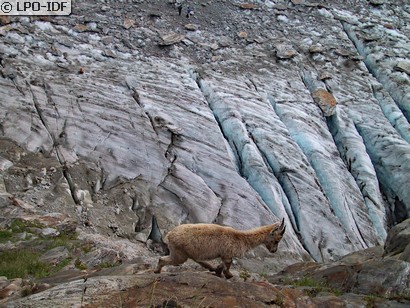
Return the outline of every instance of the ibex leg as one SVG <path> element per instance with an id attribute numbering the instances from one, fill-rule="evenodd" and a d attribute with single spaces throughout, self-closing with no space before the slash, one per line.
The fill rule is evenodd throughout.
<path id="1" fill-rule="evenodd" d="M 162 269 L 163 266 L 170 265 L 179 265 L 184 263 L 187 259 L 187 257 L 185 256 L 179 255 L 172 255 L 172 254 L 169 256 L 161 257 L 158 262 L 157 268 L 154 271 L 154 273 L 160 273 Z"/>
<path id="2" fill-rule="evenodd" d="M 202 261 L 198 261 L 194 260 L 195 262 L 199 264 L 203 267 L 207 269 L 212 272 L 216 272 L 217 268 L 213 266 L 207 262 Z"/>
<path id="3" fill-rule="evenodd" d="M 222 259 L 222 261 L 224 265 L 223 273 L 224 273 L 226 279 L 229 279 L 233 277 L 233 276 L 229 270 L 232 263 L 232 258 L 228 258 L 230 259 Z"/>

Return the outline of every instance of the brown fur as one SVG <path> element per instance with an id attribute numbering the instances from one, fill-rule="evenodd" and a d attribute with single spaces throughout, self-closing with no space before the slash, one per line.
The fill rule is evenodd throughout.
<path id="1" fill-rule="evenodd" d="M 229 270 L 233 257 L 242 257 L 249 250 L 259 245 L 264 244 L 272 254 L 277 250 L 277 246 L 285 231 L 284 221 L 282 219 L 282 224 L 278 223 L 249 230 L 242 231 L 227 227 L 214 224 L 185 224 L 176 227 L 166 235 L 165 240 L 168 244 L 170 255 L 165 257 L 160 258 L 155 272 L 160 273 L 163 266 L 168 265 L 179 265 L 185 262 L 189 258 L 195 261 L 205 268 L 215 272 L 219 277 L 223 271 L 226 278 L 233 277 Z M 203 261 L 217 258 L 221 258 L 222 263 L 216 268 Z"/>

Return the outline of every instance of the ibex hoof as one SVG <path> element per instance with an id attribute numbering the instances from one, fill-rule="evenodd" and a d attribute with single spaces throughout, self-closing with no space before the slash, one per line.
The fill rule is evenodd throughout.
<path id="1" fill-rule="evenodd" d="M 223 271 L 223 267 L 219 266 L 218 266 L 215 271 L 215 275 L 219 277 L 221 277 L 221 275 Z"/>

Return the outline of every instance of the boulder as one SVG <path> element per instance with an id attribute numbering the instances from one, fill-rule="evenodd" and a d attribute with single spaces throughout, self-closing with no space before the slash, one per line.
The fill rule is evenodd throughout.
<path id="1" fill-rule="evenodd" d="M 320 108 L 323 112 L 325 116 L 330 116 L 335 113 L 334 112 L 337 102 L 334 96 L 329 92 L 324 89 L 318 88 L 312 92 L 312 97 L 315 102 Z"/>
<path id="2" fill-rule="evenodd" d="M 5 280 L 1 279 L 0 282 L 0 305 L 1 305 L 7 302 L 7 301 L 20 298 L 21 295 L 20 295 L 23 289 L 24 281 L 20 278 L 15 278 L 17 279 Z M 4 278 L 5 277 L 0 277 L 0 278 Z"/>
<path id="3" fill-rule="evenodd" d="M 69 257 L 69 253 L 68 249 L 64 246 L 58 246 L 46 252 L 42 255 L 40 256 L 39 260 L 42 262 L 54 265 L 58 264 Z"/>
<path id="4" fill-rule="evenodd" d="M 259 7 L 255 4 L 251 3 L 243 3 L 238 6 L 242 9 L 256 9 Z"/>
<path id="5" fill-rule="evenodd" d="M 406 299 L 410 298 L 410 264 L 408 258 L 410 254 L 410 218 L 392 228 L 388 234 L 385 247 L 378 246 L 349 254 L 335 262 L 318 263 L 308 262 L 294 264 L 286 268 L 277 275 L 268 278 L 271 283 L 279 283 L 295 281 L 308 281 L 344 292 L 350 292 L 360 294 L 368 294 L 375 295 L 386 298 L 399 298 Z"/>
<path id="6" fill-rule="evenodd" d="M 199 29 L 199 25 L 190 23 L 191 24 L 187 24 L 183 27 L 187 30 L 191 31 L 195 31 Z"/>
<path id="7" fill-rule="evenodd" d="M 13 166 L 13 163 L 7 159 L 4 158 L 0 156 L 0 171 L 4 171 L 8 169 Z"/>
<path id="8" fill-rule="evenodd" d="M 136 21 L 135 23 L 135 20 L 129 18 L 125 18 L 123 23 L 123 27 L 126 29 L 130 29 L 131 27 L 135 25 Z"/>
<path id="9" fill-rule="evenodd" d="M 40 235 L 44 237 L 56 237 L 60 235 L 59 231 L 53 228 L 43 228 L 45 229 L 41 229 Z"/>
<path id="10" fill-rule="evenodd" d="M 356 274 L 355 282 L 351 290 L 356 293 L 367 294 L 373 294 L 386 297 L 410 297 L 410 263 L 403 261 L 390 258 L 386 258 L 382 259 L 370 260 L 362 264 Z"/>
<path id="11" fill-rule="evenodd" d="M 10 17 L 5 15 L 1 15 L 3 16 L 0 16 L 0 26 L 1 26 L 5 25 L 10 24 L 11 20 L 10 22 Z"/>
<path id="12" fill-rule="evenodd" d="M 280 44 L 274 47 L 276 47 L 276 57 L 283 60 L 285 59 L 289 59 L 295 57 L 298 53 L 292 46 L 284 44 Z"/>
<path id="13" fill-rule="evenodd" d="M 389 232 L 385 242 L 384 251 L 385 256 L 394 256 L 399 259 L 405 261 L 410 262 L 409 254 L 410 248 L 410 218 L 393 227 Z"/>
<path id="14" fill-rule="evenodd" d="M 395 68 L 398 72 L 399 71 L 406 73 L 408 75 L 410 75 L 410 61 L 400 61 L 396 64 Z"/>
<path id="15" fill-rule="evenodd" d="M 369 3 L 376 6 L 383 5 L 385 2 L 385 0 L 369 0 Z"/>
<path id="16" fill-rule="evenodd" d="M 158 44 L 161 46 L 167 46 L 175 44 L 181 42 L 184 38 L 184 36 L 173 32 L 171 33 L 165 34 L 160 37 L 161 38 L 161 42 Z"/>

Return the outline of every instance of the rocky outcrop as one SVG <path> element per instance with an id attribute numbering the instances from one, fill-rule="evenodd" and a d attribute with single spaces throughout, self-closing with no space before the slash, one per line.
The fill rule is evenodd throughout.
<path id="1" fill-rule="evenodd" d="M 392 228 L 389 233 L 386 240 L 384 251 L 385 256 L 390 256 L 410 263 L 410 219 L 408 219 Z"/>
<path id="2" fill-rule="evenodd" d="M 383 298 L 400 299 L 403 303 L 407 303 L 410 299 L 410 264 L 408 259 L 409 235 L 410 226 L 408 219 L 390 230 L 384 248 L 379 246 L 356 252 L 347 255 L 335 262 L 331 263 L 300 263 L 292 265 L 276 275 L 268 279 L 271 283 L 285 283 L 291 281 L 295 282 L 299 281 L 308 284 L 314 282 L 345 293 L 370 294 Z"/>
<path id="3" fill-rule="evenodd" d="M 203 306 L 249 306 L 266 307 L 274 305 L 285 307 L 293 306 L 304 307 L 314 307 L 319 304 L 334 303 L 345 304 L 349 299 L 339 299 L 333 296 L 311 298 L 300 290 L 273 286 L 266 282 L 251 282 L 237 281 L 230 283 L 206 273 L 181 273 L 176 276 L 167 274 L 154 276 L 150 274 L 142 274 L 123 276 L 112 276 L 92 277 L 85 280 L 79 280 L 56 287 L 40 294 L 31 296 L 31 303 L 41 301 L 43 307 L 72 306 L 101 307 L 107 307 L 115 305 L 119 302 L 125 306 L 144 307 L 153 306 L 158 307 Z M 28 298 L 7 305 L 6 307 L 24 307 L 29 304 Z M 361 303 L 367 303 L 362 298 Z"/>
<path id="4" fill-rule="evenodd" d="M 385 248 L 378 246 L 347 255 L 335 262 L 320 263 L 308 262 L 293 264 L 277 274 L 272 275 L 265 272 L 253 273 L 243 269 L 234 264 L 234 277 L 228 281 L 199 269 L 199 266 L 189 262 L 178 268 L 174 267 L 168 268 L 167 272 L 159 275 L 153 274 L 152 269 L 145 270 L 141 263 L 125 264 L 111 268 L 79 272 L 66 271 L 42 280 L 42 284 L 37 284 L 36 288 L 21 279 L 7 280 L 0 280 L 0 294 L 8 299 L 5 307 L 38 307 L 52 307 L 67 306 L 106 307 L 114 306 L 119 302 L 125 306 L 141 307 L 152 306 L 200 306 L 205 305 L 246 307 L 251 306 L 263 307 L 275 305 L 281 307 L 302 307 L 347 306 L 407 307 L 410 303 L 410 264 L 396 255 L 386 256 L 393 251 L 403 251 L 403 246 L 409 243 L 407 235 L 410 228 L 407 221 L 395 227 L 388 235 L 389 241 Z M 20 299 L 16 292 L 23 290 L 37 293 Z"/>

